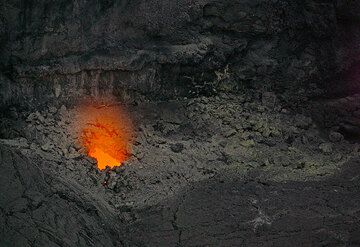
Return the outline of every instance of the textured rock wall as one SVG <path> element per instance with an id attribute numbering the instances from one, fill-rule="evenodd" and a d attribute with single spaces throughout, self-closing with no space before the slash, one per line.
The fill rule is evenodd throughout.
<path id="1" fill-rule="evenodd" d="M 353 52 L 357 39 L 354 30 L 358 30 L 356 24 L 359 20 L 356 1 L 331 1 L 327 0 L 311 1 L 294 0 L 290 1 L 250 0 L 187 0 L 171 1 L 159 0 L 69 1 L 65 0 L 55 1 L 38 0 L 34 1 L 6 0 L 1 3 L 0 21 L 1 45 L 1 103 L 17 102 L 27 98 L 42 101 L 55 98 L 64 99 L 86 95 L 106 95 L 110 93 L 123 99 L 140 95 L 152 98 L 164 98 L 216 93 L 221 90 L 235 91 L 249 85 L 265 87 L 272 90 L 298 86 L 305 82 L 318 82 L 333 77 L 333 73 L 346 70 L 357 61 Z M 342 37 L 348 37 L 349 42 L 343 42 Z M 353 54 L 349 60 L 349 52 Z"/>
<path id="2" fill-rule="evenodd" d="M 330 90 L 331 93 L 339 95 L 346 95 L 360 93 L 360 15 L 360 2 L 356 1 L 338 1 L 337 8 L 337 24 L 338 22 L 336 41 L 335 40 L 336 56 L 337 76 L 333 78 Z"/>

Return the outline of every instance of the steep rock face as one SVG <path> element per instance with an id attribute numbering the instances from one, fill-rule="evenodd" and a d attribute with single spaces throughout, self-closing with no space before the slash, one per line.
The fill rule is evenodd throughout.
<path id="1" fill-rule="evenodd" d="M 331 93 L 343 96 L 360 92 L 360 47 L 359 43 L 360 37 L 360 2 L 356 1 L 338 1 L 337 16 L 338 27 L 336 31 L 337 35 L 335 45 L 337 71 L 339 72 L 337 76 L 333 78 L 333 82 L 330 91 Z"/>
<path id="2" fill-rule="evenodd" d="M 319 81 L 332 76 L 329 70 L 335 72 L 352 45 L 344 47 L 338 55 L 335 48 L 339 26 L 346 32 L 336 21 L 340 17 L 357 21 L 357 12 L 352 10 L 359 5 L 354 2 L 344 1 L 335 4 L 331 1 L 272 1 L 258 0 L 254 1 L 242 0 L 231 1 L 203 0 L 184 0 L 173 2 L 157 0 L 148 1 L 138 0 L 130 2 L 126 0 L 108 1 L 21 1 L 17 1 L 3 1 L 1 8 L 1 60 L 2 86 L 13 92 L 12 98 L 2 98 L 2 104 L 29 98 L 41 100 L 89 95 L 95 96 L 113 94 L 124 100 L 130 95 L 142 95 L 159 98 L 164 98 L 215 93 L 220 90 L 234 91 L 246 85 L 260 85 L 267 88 L 284 88 L 297 86 L 304 82 Z M 353 59 L 347 67 L 354 63 Z M 343 47 L 342 41 L 337 42 Z"/>

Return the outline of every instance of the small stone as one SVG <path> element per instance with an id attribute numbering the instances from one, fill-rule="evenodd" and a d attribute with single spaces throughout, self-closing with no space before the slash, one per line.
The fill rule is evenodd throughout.
<path id="1" fill-rule="evenodd" d="M 156 136 L 155 135 L 153 139 L 154 143 L 159 144 L 166 144 L 167 140 L 163 138 Z"/>
<path id="2" fill-rule="evenodd" d="M 48 143 L 47 143 L 43 145 L 42 144 L 41 148 L 43 151 L 47 151 L 51 149 L 52 148 L 52 144 Z"/>
<path id="3" fill-rule="evenodd" d="M 207 104 L 209 102 L 208 98 L 204 97 L 202 97 L 201 100 L 202 103 Z"/>
<path id="4" fill-rule="evenodd" d="M 137 158 L 135 159 L 141 160 L 143 159 L 145 155 L 143 151 L 142 153 L 142 151 L 138 149 L 134 149 L 133 152 L 133 156 Z"/>
<path id="5" fill-rule="evenodd" d="M 76 159 L 81 157 L 83 156 L 79 153 L 72 153 L 68 155 L 68 158 L 71 159 Z"/>
<path id="6" fill-rule="evenodd" d="M 245 12 L 242 11 L 238 13 L 239 18 L 245 18 L 248 14 Z"/>
<path id="7" fill-rule="evenodd" d="M 75 150 L 75 148 L 71 147 L 69 149 L 69 153 L 68 158 L 71 159 L 76 159 L 82 156 L 80 153 Z"/>
<path id="8" fill-rule="evenodd" d="M 262 163 L 255 161 L 251 161 L 247 163 L 249 167 L 254 168 L 259 167 L 263 164 Z"/>
<path id="9" fill-rule="evenodd" d="M 245 141 L 241 141 L 240 144 L 241 146 L 246 147 L 254 147 L 255 145 L 255 144 L 254 140 L 243 140 Z"/>
<path id="10" fill-rule="evenodd" d="M 257 111 L 261 113 L 265 112 L 266 110 L 266 108 L 265 107 L 260 105 L 260 106 L 257 107 Z"/>
<path id="11" fill-rule="evenodd" d="M 55 84 L 54 87 L 54 93 L 56 98 L 58 98 L 60 96 L 61 92 L 61 85 L 57 84 Z"/>
<path id="12" fill-rule="evenodd" d="M 234 127 L 236 130 L 236 131 L 241 132 L 243 131 L 243 123 L 236 123 Z"/>
<path id="13" fill-rule="evenodd" d="M 49 113 L 53 114 L 57 112 L 57 109 L 55 107 L 51 106 L 50 108 L 49 106 Z"/>
<path id="14" fill-rule="evenodd" d="M 286 162 L 287 163 L 282 163 L 280 164 L 284 167 L 286 167 L 290 166 L 290 163 Z"/>
<path id="15" fill-rule="evenodd" d="M 33 113 L 29 114 L 26 120 L 26 122 L 31 122 L 35 119 L 35 115 L 36 114 Z"/>
<path id="16" fill-rule="evenodd" d="M 357 143 L 355 144 L 354 144 L 352 152 L 354 153 L 358 153 L 360 149 L 360 145 Z"/>
<path id="17" fill-rule="evenodd" d="M 30 145 L 30 149 L 33 150 L 37 149 L 37 145 L 35 143 L 31 143 Z"/>
<path id="18" fill-rule="evenodd" d="M 289 114 L 290 113 L 289 110 L 288 110 L 284 108 L 282 110 L 281 108 L 281 113 L 284 114 Z"/>
<path id="19" fill-rule="evenodd" d="M 113 182 L 108 183 L 108 188 L 112 190 L 114 190 L 117 184 L 117 182 L 115 181 L 111 181 Z"/>
<path id="20" fill-rule="evenodd" d="M 272 92 L 266 92 L 262 94 L 262 101 L 263 105 L 269 107 L 269 108 L 273 108 L 275 105 L 277 100 L 276 95 Z"/>
<path id="21" fill-rule="evenodd" d="M 90 164 L 94 165 L 97 164 L 97 160 L 91 157 L 89 157 L 87 156 L 86 158 Z"/>
<path id="22" fill-rule="evenodd" d="M 269 160 L 270 159 L 265 159 L 261 165 L 261 166 L 265 167 L 266 166 L 270 166 L 271 164 Z"/>
<path id="23" fill-rule="evenodd" d="M 342 154 L 338 153 L 339 154 L 336 154 L 332 157 L 332 161 L 337 162 L 341 161 L 343 157 Z"/>
<path id="24" fill-rule="evenodd" d="M 333 150 L 333 147 L 331 143 L 323 143 L 321 144 L 320 144 L 319 148 L 322 152 L 326 154 L 330 154 Z"/>
<path id="25" fill-rule="evenodd" d="M 83 148 L 83 147 L 80 142 L 76 141 L 78 142 L 75 142 L 73 148 L 78 151 L 79 150 Z"/>
<path id="26" fill-rule="evenodd" d="M 42 124 L 45 120 L 45 119 L 39 112 L 36 112 L 37 116 L 37 118 Z"/>
<path id="27" fill-rule="evenodd" d="M 309 143 L 309 139 L 305 136 L 302 136 L 301 138 L 301 142 L 306 145 L 310 144 Z"/>
<path id="28" fill-rule="evenodd" d="M 205 112 L 205 113 L 202 114 L 202 120 L 205 121 L 205 122 L 210 120 L 211 118 L 210 114 Z"/>
<path id="29" fill-rule="evenodd" d="M 66 165 L 68 166 L 66 166 L 70 171 L 74 171 L 75 169 L 74 164 L 73 163 L 67 162 Z"/>
<path id="30" fill-rule="evenodd" d="M 181 153 L 179 152 L 183 151 L 184 147 L 185 146 L 181 143 L 177 143 L 175 144 L 170 144 L 170 148 L 173 152 L 177 153 Z"/>
<path id="31" fill-rule="evenodd" d="M 219 145 L 219 146 L 224 148 L 227 144 L 228 142 L 225 140 L 221 140 L 223 141 L 220 141 L 218 145 Z"/>
<path id="32" fill-rule="evenodd" d="M 312 119 L 308 117 L 301 115 L 297 115 L 296 118 L 295 123 L 296 127 L 303 129 L 307 129 L 311 126 L 312 122 Z"/>
<path id="33" fill-rule="evenodd" d="M 125 171 L 125 167 L 126 166 L 123 165 L 115 167 L 115 169 L 114 169 L 117 174 L 121 173 Z"/>
<path id="34" fill-rule="evenodd" d="M 20 152 L 22 155 L 27 156 L 32 154 L 32 151 L 29 149 L 21 149 Z"/>
<path id="35" fill-rule="evenodd" d="M 67 147 L 61 147 L 62 154 L 66 157 L 67 155 L 68 157 L 68 151 Z"/>
<path id="36" fill-rule="evenodd" d="M 341 133 L 337 132 L 331 132 L 329 135 L 329 140 L 332 142 L 341 142 L 344 138 L 344 137 Z"/>
<path id="37" fill-rule="evenodd" d="M 63 115 L 63 117 L 68 115 L 68 112 L 66 106 L 62 105 L 60 108 L 59 113 L 62 117 Z"/>
<path id="38" fill-rule="evenodd" d="M 58 121 L 57 124 L 58 126 L 63 127 L 67 124 L 65 122 L 61 120 L 62 121 Z"/>
<path id="39" fill-rule="evenodd" d="M 238 102 L 242 104 L 246 102 L 247 100 L 245 96 L 246 95 L 239 95 L 235 98 L 239 101 Z"/>
<path id="40" fill-rule="evenodd" d="M 231 129 L 227 131 L 224 135 L 226 138 L 233 136 L 238 132 L 234 129 Z"/>
<path id="41" fill-rule="evenodd" d="M 69 147 L 69 153 L 75 153 L 76 151 L 74 147 Z"/>

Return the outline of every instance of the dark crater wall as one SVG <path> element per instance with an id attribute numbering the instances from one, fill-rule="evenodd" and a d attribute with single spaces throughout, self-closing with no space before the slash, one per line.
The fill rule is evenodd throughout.
<path id="1" fill-rule="evenodd" d="M 315 1 L 225 0 L 187 0 L 175 1 L 149 0 L 86 1 L 4 0 L 1 4 L 0 20 L 1 46 L 1 104 L 45 102 L 50 99 L 67 99 L 87 95 L 95 96 L 113 94 L 121 99 L 146 97 L 160 99 L 211 94 L 221 91 L 235 92 L 249 86 L 275 90 L 306 88 L 312 83 L 330 85 L 332 77 L 347 78 L 346 91 L 337 78 L 331 93 L 346 93 L 357 88 L 355 67 L 358 63 L 359 5 L 356 1 L 337 1 L 321 0 Z"/>
<path id="2" fill-rule="evenodd" d="M 352 0 L 104 0 L 1 0 L 0 9 L 0 247 L 75 246 L 346 246 L 360 246 L 360 161 L 359 143 L 349 141 L 348 135 L 360 137 L 360 2 Z M 108 97 L 113 95 L 122 101 L 139 104 L 125 104 L 134 120 L 135 139 L 131 158 L 119 167 L 102 171 L 97 169 L 95 160 L 88 157 L 86 151 L 70 133 L 78 109 L 71 107 L 73 101 L 88 97 Z M 114 107 L 118 104 L 102 104 L 96 107 Z M 297 107 L 287 105 L 291 100 Z"/>

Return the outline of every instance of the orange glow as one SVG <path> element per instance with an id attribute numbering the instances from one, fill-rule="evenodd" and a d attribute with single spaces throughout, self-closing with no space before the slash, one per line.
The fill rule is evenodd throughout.
<path id="1" fill-rule="evenodd" d="M 132 131 L 133 130 L 131 122 L 129 118 L 119 106 L 108 106 L 94 107 L 88 106 L 86 107 L 81 107 L 78 111 L 77 121 L 79 130 L 78 133 L 80 141 L 87 151 L 88 155 L 96 159 L 98 167 L 101 170 L 105 169 L 108 165 L 111 168 L 118 166 L 130 157 L 131 153 Z"/>

